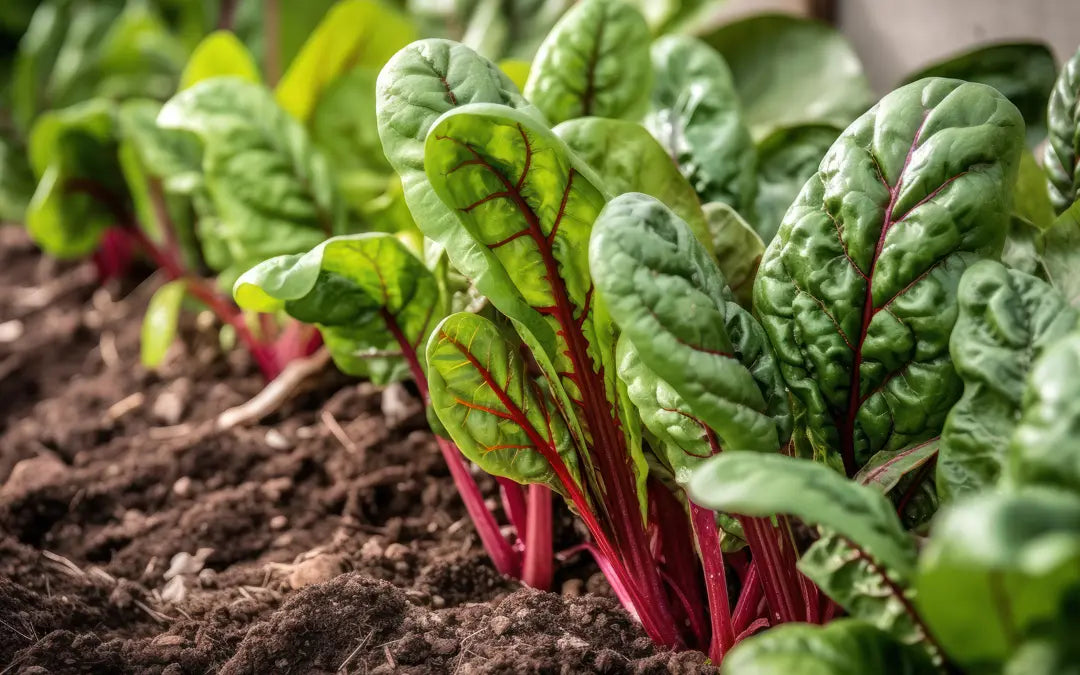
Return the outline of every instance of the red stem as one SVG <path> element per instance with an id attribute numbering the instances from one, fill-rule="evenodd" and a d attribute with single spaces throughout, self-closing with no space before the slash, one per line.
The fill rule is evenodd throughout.
<path id="1" fill-rule="evenodd" d="M 705 580 L 710 614 L 712 621 L 712 633 L 708 654 L 714 664 L 719 664 L 724 656 L 734 644 L 735 637 L 727 588 L 725 566 L 715 519 L 713 512 L 701 507 L 690 501 L 689 506 L 692 521 L 705 574 Z"/>
<path id="2" fill-rule="evenodd" d="M 759 576 L 757 562 L 752 562 L 749 569 L 733 614 L 732 622 L 734 632 L 743 633 L 758 616 L 758 608 L 763 596 L 763 589 Z"/>
<path id="3" fill-rule="evenodd" d="M 523 548 L 527 536 L 528 524 L 527 505 L 524 487 L 511 479 L 499 476 L 494 477 L 500 488 L 500 493 L 504 511 L 507 518 L 516 531 L 519 545 Z"/>
<path id="4" fill-rule="evenodd" d="M 701 565 L 690 543 L 693 539 L 691 524 L 684 506 L 671 490 L 657 480 L 651 478 L 647 485 L 650 506 L 649 533 L 652 540 L 653 557 L 659 562 L 662 577 L 672 594 L 671 609 L 680 625 L 689 620 L 693 640 L 689 644 L 704 650 L 709 641 L 708 618 L 702 585 L 703 578 Z"/>
<path id="5" fill-rule="evenodd" d="M 529 586 L 545 591 L 551 587 L 553 575 L 552 524 L 552 491 L 543 485 L 533 483 L 529 488 L 522 581 Z"/>
<path id="6" fill-rule="evenodd" d="M 457 490 L 476 528 L 482 543 L 498 572 L 520 578 L 521 566 L 520 558 L 500 531 L 498 524 L 493 515 L 486 507 L 482 493 L 465 465 L 463 456 L 457 446 L 436 434 L 436 441 L 450 471 Z M 414 347 L 402 332 L 394 316 L 383 307 L 381 314 L 389 331 L 398 343 L 423 400 L 429 404 L 429 393 L 426 375 L 421 366 Z"/>
<path id="7" fill-rule="evenodd" d="M 798 570 L 786 569 L 779 544 L 776 530 L 768 518 L 752 518 L 744 516 L 738 516 L 743 528 L 749 546 L 755 558 L 756 567 L 761 575 L 762 586 L 771 614 L 772 625 L 803 620 L 801 592 L 796 575 Z"/>

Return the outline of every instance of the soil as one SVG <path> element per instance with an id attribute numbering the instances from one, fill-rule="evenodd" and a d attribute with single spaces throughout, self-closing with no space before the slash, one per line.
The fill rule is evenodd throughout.
<path id="1" fill-rule="evenodd" d="M 155 374 L 138 365 L 140 320 L 158 279 L 99 285 L 90 264 L 63 264 L 41 257 L 19 229 L 0 227 L 0 675 L 55 673 L 698 673 L 715 672 L 698 652 L 659 652 L 615 600 L 591 562 L 579 560 L 558 569 L 554 593 L 535 591 L 497 574 L 487 560 L 426 426 L 421 403 L 407 390 L 384 391 L 329 370 L 259 425 L 220 431 L 213 424 L 220 411 L 248 400 L 264 383 L 243 351 L 222 352 L 215 327 L 204 316 L 188 317 L 165 363 Z M 567 547 L 582 536 L 564 512 L 555 537 Z M 493 480 L 477 476 L 487 496 L 497 499 Z"/>

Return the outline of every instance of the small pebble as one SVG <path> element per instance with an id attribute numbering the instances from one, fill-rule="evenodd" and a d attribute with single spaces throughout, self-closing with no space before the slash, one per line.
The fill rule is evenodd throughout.
<path id="1" fill-rule="evenodd" d="M 446 603 L 445 599 L 439 595 L 433 595 L 431 598 L 431 603 L 433 608 L 438 609 L 445 607 Z"/>
<path id="2" fill-rule="evenodd" d="M 11 343 L 16 341 L 24 334 L 25 330 L 23 322 L 17 319 L 13 319 L 0 323 L 0 343 Z"/>
<path id="3" fill-rule="evenodd" d="M 456 640 L 445 638 L 437 638 L 431 641 L 431 649 L 433 654 L 444 656 L 448 656 L 457 653 L 458 649 L 458 644 Z"/>
<path id="4" fill-rule="evenodd" d="M 288 520 L 286 516 L 282 515 L 277 515 L 272 518 L 269 523 L 270 528 L 274 530 L 280 530 L 285 528 L 288 524 Z"/>
<path id="5" fill-rule="evenodd" d="M 577 597 L 581 596 L 584 590 L 584 582 L 580 579 L 573 578 L 567 580 L 562 584 L 561 591 L 561 595 L 565 597 Z"/>
<path id="6" fill-rule="evenodd" d="M 183 576 L 175 576 L 168 581 L 162 589 L 161 593 L 161 597 L 163 601 L 175 604 L 183 602 L 186 597 L 187 589 Z"/>
<path id="7" fill-rule="evenodd" d="M 183 476 L 175 481 L 172 488 L 174 494 L 179 497 L 186 497 L 190 495 L 191 491 L 192 482 L 190 478 L 186 476 Z"/>
<path id="8" fill-rule="evenodd" d="M 491 618 L 490 626 L 493 633 L 497 636 L 503 635 L 512 625 L 512 620 L 508 617 L 501 615 Z"/>
<path id="9" fill-rule="evenodd" d="M 25 495 L 61 481 L 65 478 L 69 470 L 67 466 L 53 454 L 45 454 L 39 456 L 21 460 L 14 465 L 7 480 L 0 489 L 0 495 L 13 497 L 17 495 Z"/>
<path id="10" fill-rule="evenodd" d="M 190 379 L 181 377 L 176 380 L 157 396 L 151 409 L 151 414 L 156 421 L 167 426 L 173 426 L 179 423 L 183 417 L 189 399 L 191 394 L 192 384 Z"/>
<path id="11" fill-rule="evenodd" d="M 274 450 L 283 451 L 291 449 L 294 445 L 286 436 L 276 429 L 271 428 L 266 432 L 265 439 L 267 446 Z"/>
<path id="12" fill-rule="evenodd" d="M 289 575 L 288 582 L 291 588 L 298 589 L 309 585 L 326 582 L 342 573 L 344 569 L 342 557 L 334 555 L 319 555 L 313 558 L 304 561 L 298 564 Z"/>
<path id="13" fill-rule="evenodd" d="M 404 560 L 409 551 L 408 547 L 402 544 L 395 542 L 387 546 L 384 552 L 385 558 L 392 560 Z"/>
<path id="14" fill-rule="evenodd" d="M 584 650 L 588 649 L 589 643 L 583 639 L 570 635 L 565 635 L 556 641 L 556 647 L 559 651 Z"/>

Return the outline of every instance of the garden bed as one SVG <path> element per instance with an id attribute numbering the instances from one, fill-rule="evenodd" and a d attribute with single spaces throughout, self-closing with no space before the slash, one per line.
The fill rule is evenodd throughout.
<path id="1" fill-rule="evenodd" d="M 556 593 L 534 592 L 496 574 L 485 556 L 430 434 L 418 399 L 403 389 L 384 391 L 326 370 L 319 380 L 258 426 L 217 431 L 214 422 L 220 411 L 249 399 L 263 382 L 243 351 L 222 357 L 216 341 L 192 322 L 158 374 L 137 367 L 140 323 L 156 279 L 98 290 L 91 266 L 62 265 L 40 256 L 19 229 L 0 229 L 0 315 L 9 334 L 0 345 L 0 395 L 5 411 L 0 427 L 0 657 L 5 673 L 130 672 L 166 673 L 459 672 L 713 672 L 700 652 L 660 653 L 618 604 L 592 563 L 577 560 L 557 570 Z M 564 512 L 555 546 L 581 540 Z M 486 495 L 495 498 L 492 479 L 477 475 Z"/>

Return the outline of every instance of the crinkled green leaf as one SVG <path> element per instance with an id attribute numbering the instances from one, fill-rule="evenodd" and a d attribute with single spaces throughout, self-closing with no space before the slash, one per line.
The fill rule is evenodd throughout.
<path id="1" fill-rule="evenodd" d="M 1043 256 L 1044 242 L 1043 232 L 1029 221 L 1014 214 L 1010 219 L 1007 236 L 1001 256 L 1001 262 L 1008 267 L 1041 278 L 1049 278 Z"/>
<path id="2" fill-rule="evenodd" d="M 81 257 L 95 250 L 103 230 L 112 225 L 121 224 L 129 217 L 128 194 L 118 162 L 114 110 L 109 102 L 93 99 L 79 105 L 41 115 L 35 125 L 29 140 L 29 159 L 39 181 L 26 213 L 26 224 L 31 237 L 49 254 L 58 257 Z"/>
<path id="3" fill-rule="evenodd" d="M 930 540 L 920 559 L 917 603 L 923 617 L 952 660 L 973 672 L 993 672 L 1010 656 L 1023 639 L 1044 633 L 1047 624 L 1061 617 L 1067 596 L 1080 590 L 1080 500 L 1074 495 L 1046 490 L 1029 490 L 1011 494 L 982 494 L 943 511 L 932 527 Z"/>
<path id="4" fill-rule="evenodd" d="M 709 237 L 705 215 L 696 193 L 654 138 L 640 125 L 635 122 L 595 117 L 570 120 L 559 125 L 553 130 L 570 148 L 574 153 L 596 171 L 607 190 L 614 194 L 641 192 L 659 199 L 684 220 L 707 249 L 712 250 L 712 241 Z"/>
<path id="5" fill-rule="evenodd" d="M 796 516 L 808 524 L 820 526 L 847 540 L 889 577 L 897 588 L 906 588 L 913 579 L 916 557 L 914 545 L 904 530 L 891 502 L 875 489 L 857 484 L 820 463 L 774 454 L 726 452 L 706 460 L 695 470 L 688 487 L 689 496 L 697 503 L 715 510 L 757 517 L 765 517 L 781 514 Z"/>
<path id="6" fill-rule="evenodd" d="M 379 73 L 376 105 L 379 133 L 387 159 L 401 178 L 405 199 L 417 225 L 427 237 L 446 250 L 453 266 L 474 283 L 481 294 L 490 295 L 509 283 L 501 268 L 490 268 L 488 254 L 459 223 L 456 214 L 439 199 L 427 178 L 424 167 L 424 147 L 429 130 L 440 115 L 461 105 L 484 102 L 501 104 L 536 112 L 519 93 L 513 84 L 494 64 L 463 45 L 446 40 L 429 39 L 416 42 L 399 51 Z"/>
<path id="7" fill-rule="evenodd" d="M 718 268 L 685 223 L 658 200 L 633 192 L 611 200 L 597 221 L 589 248 L 593 278 L 615 322 L 649 368 L 662 375 L 690 406 L 685 412 L 699 418 L 718 435 L 721 446 L 737 450 L 775 451 L 788 439 L 791 424 L 786 395 L 764 333 L 753 317 L 736 303 Z"/>
<path id="8" fill-rule="evenodd" d="M 218 237 L 227 245 L 233 268 L 241 271 L 272 256 L 308 250 L 330 236 L 349 232 L 349 224 L 326 159 L 312 144 L 304 128 L 277 105 L 265 88 L 230 76 L 203 81 L 177 95 L 164 106 L 158 118 L 159 127 L 191 131 L 203 141 L 203 173 L 218 220 Z"/>
<path id="9" fill-rule="evenodd" d="M 465 455 L 487 472 L 523 483 L 542 483 L 563 494 L 563 477 L 572 485 L 576 483 L 577 462 L 573 440 L 558 411 L 542 387 L 529 378 L 519 344 L 511 340 L 488 320 L 475 314 L 458 313 L 450 316 L 437 326 L 427 345 L 428 377 L 433 408 L 452 438 Z"/>
<path id="10" fill-rule="evenodd" d="M 753 209 L 755 229 L 766 243 L 773 239 L 785 214 L 807 181 L 817 172 L 819 164 L 842 130 L 832 125 L 809 124 L 778 128 L 760 141 L 757 147 L 757 191 Z"/>
<path id="11" fill-rule="evenodd" d="M 771 629 L 740 643 L 724 660 L 721 671 L 722 675 L 859 675 L 929 675 L 939 672 L 921 650 L 903 645 L 878 628 L 857 619 L 840 619 L 823 626 L 803 624 L 789 624 Z"/>
<path id="12" fill-rule="evenodd" d="M 1052 339 L 1076 324 L 1077 311 L 1067 311 L 1051 299 L 1044 301 L 1052 307 L 1056 304 L 1061 315 L 1054 335 L 1047 336 L 1041 346 L 1042 355 L 1033 352 L 1024 363 L 1037 356 L 1023 393 L 1022 410 L 1009 451 L 1007 473 L 1010 483 L 1025 485 L 1036 484 L 1053 486 L 1080 493 L 1080 335 L 1073 334 L 1052 343 Z"/>
<path id="13" fill-rule="evenodd" d="M 524 91 L 526 97 L 554 124 L 575 118 L 591 116 L 634 119 L 641 114 L 648 98 L 652 75 L 648 52 L 651 35 L 643 17 L 637 10 L 620 0 L 582 0 L 563 16 L 542 43 L 533 62 Z"/>
<path id="14" fill-rule="evenodd" d="M 822 123 L 844 126 L 870 106 L 872 95 L 861 65 L 853 49 L 840 32 L 820 22 L 779 14 L 756 15 L 726 25 L 703 37 L 724 57 L 731 69 L 744 112 L 755 138 L 761 139 L 778 127 L 809 123 Z"/>
<path id="15" fill-rule="evenodd" d="M 140 162 L 149 174 L 162 180 L 168 190 L 179 193 L 190 193 L 202 185 L 202 152 L 197 139 L 188 133 L 158 126 L 157 119 L 162 107 L 160 103 L 146 99 L 132 99 L 121 104 L 118 109 L 117 119 L 122 146 L 130 146 Z"/>
<path id="16" fill-rule="evenodd" d="M 1041 259 L 1048 281 L 1063 294 L 1070 306 L 1077 306 L 1080 301 L 1080 202 L 1076 202 L 1057 218 L 1051 227 L 1043 233 L 1041 241 Z"/>
<path id="17" fill-rule="evenodd" d="M 187 89 L 201 81 L 222 76 L 232 76 L 256 84 L 261 83 L 262 79 L 257 64 L 245 45 L 231 31 L 219 30 L 206 36 L 195 48 L 181 73 L 179 90 Z"/>
<path id="18" fill-rule="evenodd" d="M 1057 70 L 1053 55 L 1046 44 L 1038 42 L 1016 42 L 982 46 L 937 62 L 906 78 L 905 83 L 929 77 L 953 78 L 993 86 L 1018 107 L 1025 121 L 1029 146 L 1034 147 L 1046 137 L 1046 116 L 1047 102 L 1053 88 Z"/>
<path id="19" fill-rule="evenodd" d="M 941 443 L 940 439 L 932 439 L 928 441 L 920 442 L 899 450 L 876 453 L 860 470 L 854 477 L 855 482 L 878 490 L 883 494 L 888 494 L 907 476 L 911 475 L 937 458 Z"/>
<path id="20" fill-rule="evenodd" d="M 169 347 L 175 339 L 179 315 L 187 287 L 186 280 L 176 280 L 164 284 L 155 291 L 148 304 L 141 328 L 140 358 L 144 367 L 151 369 L 157 368 L 162 362 Z"/>
<path id="21" fill-rule="evenodd" d="M 421 349 L 438 317 L 440 298 L 434 274 L 392 234 L 369 233 L 330 238 L 304 254 L 281 256 L 264 261 L 243 274 L 234 285 L 234 297 L 242 308 L 259 312 L 272 312 L 281 309 L 300 321 L 317 325 L 338 367 L 348 374 L 360 375 L 370 373 L 370 354 Z M 397 367 L 380 370 L 404 374 L 400 359 L 394 359 Z"/>
<path id="22" fill-rule="evenodd" d="M 734 295 L 742 306 L 749 308 L 752 298 L 753 284 L 765 247 L 760 237 L 733 208 L 723 202 L 707 203 L 704 208 L 709 236 L 718 265 Z"/>
<path id="23" fill-rule="evenodd" d="M 1043 163 L 1048 176 L 1048 184 L 1051 201 L 1057 213 L 1062 213 L 1080 198 L 1080 49 L 1064 65 L 1058 76 L 1049 100 L 1048 111 L 1048 136 Z"/>
<path id="24" fill-rule="evenodd" d="M 690 36 L 667 36 L 654 43 L 651 52 L 654 81 L 650 108 L 643 123 L 675 161 L 703 202 L 723 201 L 744 213 L 753 209 L 755 190 L 755 151 L 749 131 L 744 123 L 731 75 L 723 58 L 707 45 Z"/>
<path id="25" fill-rule="evenodd" d="M 896 449 L 937 435 L 962 386 L 948 355 L 948 339 L 957 315 L 956 288 L 963 271 L 979 258 L 1001 254 L 1023 136 L 1023 122 L 1015 106 L 990 86 L 929 78 L 906 86 L 887 95 L 840 136 L 789 210 L 778 233 L 765 252 L 754 287 L 754 309 L 768 333 L 790 391 L 807 410 L 807 429 L 813 444 L 827 452 L 839 452 L 850 476 L 876 452 Z"/>
<path id="26" fill-rule="evenodd" d="M 380 68 L 399 50 L 417 38 L 415 30 L 405 15 L 388 4 L 374 0 L 343 0 L 331 8 L 307 40 L 278 85 L 275 94 L 278 103 L 297 119 L 305 123 L 310 119 L 326 89 L 338 78 L 354 67 Z"/>
<path id="27" fill-rule="evenodd" d="M 970 267 L 961 280 L 957 296 L 959 313 L 950 342 L 950 353 L 956 370 L 964 382 L 964 394 L 949 413 L 943 431 L 937 470 L 937 490 L 944 498 L 955 498 L 990 489 L 997 483 L 1008 457 L 1008 445 L 1017 426 L 1023 393 L 1033 363 L 1045 350 L 1077 327 L 1080 312 L 1068 306 L 1062 296 L 1039 279 L 991 261 L 982 261 Z"/>

